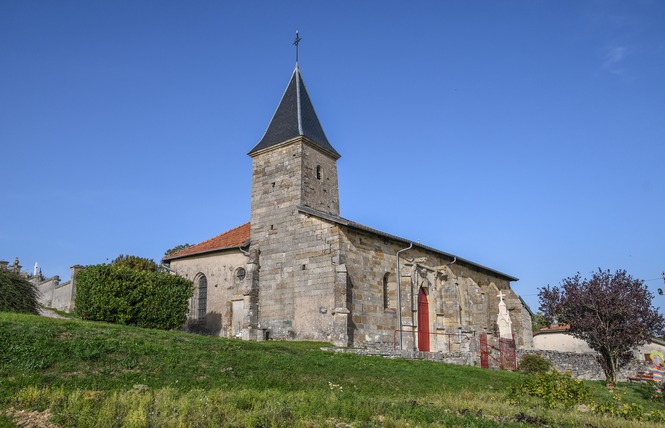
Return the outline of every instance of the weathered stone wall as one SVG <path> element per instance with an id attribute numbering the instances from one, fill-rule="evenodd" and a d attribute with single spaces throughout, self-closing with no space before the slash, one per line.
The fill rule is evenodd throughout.
<path id="1" fill-rule="evenodd" d="M 258 254 L 258 324 L 266 333 L 267 337 L 279 339 L 331 340 L 333 333 L 333 316 L 336 269 L 332 262 L 333 252 L 338 253 L 336 226 L 298 213 L 298 205 L 305 205 L 337 215 L 339 211 L 339 203 L 335 160 L 313 148 L 302 137 L 288 143 L 253 155 L 251 226 L 250 249 Z"/>
<path id="2" fill-rule="evenodd" d="M 54 286 L 52 293 L 52 299 L 50 307 L 56 309 L 61 310 L 66 312 L 70 312 L 74 310 L 75 291 L 73 282 L 71 280 L 64 283 L 60 284 Z"/>
<path id="3" fill-rule="evenodd" d="M 367 356 L 378 356 L 393 359 L 422 360 L 434 361 L 452 364 L 471 366 L 479 366 L 479 354 L 474 352 L 466 353 L 453 353 L 431 352 L 422 352 L 410 350 L 396 351 L 380 349 L 363 349 L 341 348 L 321 348 L 325 351 L 339 353 L 344 353 Z"/>
<path id="4" fill-rule="evenodd" d="M 537 354 L 552 362 L 555 369 L 560 372 L 564 373 L 568 371 L 574 378 L 586 380 L 605 380 L 604 374 L 593 353 L 573 353 L 549 351 L 525 350 L 517 350 L 518 361 L 526 354 Z M 370 349 L 326 348 L 322 350 L 339 353 L 351 353 L 359 355 L 380 356 L 387 358 L 393 358 L 436 361 L 454 364 L 472 366 L 480 366 L 480 354 L 476 351 L 460 353 L 426 352 L 421 352 L 410 350 L 399 351 Z M 646 362 L 636 360 L 620 371 L 617 381 L 628 381 L 628 377 L 634 377 L 638 371 L 644 371 L 650 365 Z M 495 363 L 492 369 L 497 369 Z"/>
<path id="5" fill-rule="evenodd" d="M 568 371 L 574 378 L 588 380 L 605 380 L 605 375 L 600 365 L 597 360 L 597 354 L 594 352 L 587 353 L 567 352 L 561 352 L 545 350 L 517 350 L 518 362 L 524 355 L 531 354 L 536 354 L 541 356 L 551 362 L 556 370 L 560 372 L 564 372 Z M 634 377 L 638 371 L 644 371 L 649 366 L 648 362 L 642 359 L 636 359 L 627 366 L 620 370 L 617 381 L 627 381 L 629 377 Z"/>
<path id="6" fill-rule="evenodd" d="M 75 298 L 73 285 L 71 281 L 60 283 L 60 279 L 57 277 L 47 279 L 37 284 L 37 290 L 39 290 L 39 304 L 47 308 L 51 308 L 66 312 L 70 312 L 74 310 L 74 302 Z"/>
<path id="7" fill-rule="evenodd" d="M 528 330 L 520 337 L 516 337 L 516 346 L 521 349 L 532 349 L 534 346 L 533 334 L 532 329 L 532 316 L 526 308 L 522 307 L 521 310 L 521 315 L 516 309 L 511 313 L 511 317 L 514 316 L 519 319 L 519 324 L 522 329 Z"/>
<path id="8" fill-rule="evenodd" d="M 306 206 L 334 215 L 339 216 L 340 210 L 338 192 L 338 178 L 336 161 L 327 155 L 307 144 L 303 144 L 302 151 L 302 172 L 303 176 L 302 189 L 302 194 L 300 204 Z"/>
<path id="9" fill-rule="evenodd" d="M 538 353 L 554 363 L 555 368 L 560 371 L 570 370 L 573 376 L 585 379 L 604 379 L 604 375 L 600 366 L 596 360 L 596 354 L 583 339 L 576 338 L 564 331 L 551 331 L 547 332 L 540 332 L 534 335 L 534 348 L 531 353 Z M 636 371 L 644 369 L 648 364 L 648 355 L 653 351 L 659 351 L 665 353 L 665 345 L 654 339 L 654 341 L 638 347 L 634 350 L 635 360 L 628 367 L 622 370 L 620 380 L 624 380 L 635 375 Z"/>
<path id="10" fill-rule="evenodd" d="M 248 278 L 238 279 L 238 269 L 248 269 L 247 256 L 237 249 L 232 249 L 227 251 L 172 260 L 169 267 L 177 274 L 193 281 L 196 289 L 200 275 L 205 275 L 207 282 L 207 296 L 205 320 L 201 323 L 194 320 L 196 314 L 191 313 L 191 310 L 196 308 L 196 304 L 190 300 L 190 320 L 188 323 L 188 328 L 214 335 L 229 337 L 239 336 L 243 316 L 244 298 L 242 290 Z M 196 291 L 192 300 L 197 298 Z"/>
<path id="11" fill-rule="evenodd" d="M 32 283 L 35 284 L 39 292 L 38 302 L 41 306 L 49 308 L 53 308 L 53 293 L 56 286 L 60 284 L 60 280 L 58 276 L 44 280 L 43 281 L 31 280 Z"/>
<path id="12" fill-rule="evenodd" d="M 35 284 L 39 292 L 39 305 L 46 307 L 56 309 L 66 312 L 72 312 L 75 308 L 76 286 L 76 278 L 78 271 L 84 267 L 79 265 L 75 265 L 71 267 L 71 280 L 60 284 L 60 276 L 55 276 L 51 278 L 45 279 L 40 275 L 29 280 Z"/>
<path id="13" fill-rule="evenodd" d="M 296 207 L 301 201 L 301 162 L 302 152 L 300 144 L 291 144 L 285 146 L 277 147 L 267 152 L 256 155 L 253 160 L 251 215 L 250 250 L 257 252 L 259 261 L 259 322 L 270 338 L 286 339 L 296 337 L 293 327 L 294 311 L 294 289 L 290 287 L 293 277 L 293 263 L 291 251 L 297 246 L 293 219 L 297 217 Z"/>
<path id="14" fill-rule="evenodd" d="M 338 253 L 339 241 L 338 226 L 314 217 L 299 214 L 296 219 L 300 220 L 293 226 L 298 229 L 297 240 L 293 253 L 291 286 L 294 292 L 293 297 L 294 309 L 293 330 L 297 338 L 303 340 L 315 340 L 332 341 L 334 333 L 333 326 L 333 314 L 335 307 L 335 282 L 336 270 L 332 258 Z"/>
<path id="15" fill-rule="evenodd" d="M 67 312 L 71 312 L 74 308 L 74 289 L 71 281 L 67 281 L 63 283 L 59 283 L 59 278 L 57 277 L 47 279 L 38 283 L 37 288 L 39 292 L 39 305 L 46 307 L 61 310 Z"/>
<path id="16" fill-rule="evenodd" d="M 384 301 L 384 277 L 386 273 L 396 278 L 396 261 L 395 254 L 404 244 L 378 239 L 373 235 L 344 227 L 344 240 L 342 244 L 342 252 L 348 275 L 350 291 L 349 308 L 351 312 L 351 341 L 354 347 L 366 347 L 388 349 L 393 349 L 394 339 L 394 333 L 397 328 L 396 300 L 388 299 L 387 308 Z M 403 306 L 408 306 L 409 295 L 405 293 L 402 297 Z M 390 281 L 392 291 L 396 281 Z"/>
<path id="17" fill-rule="evenodd" d="M 508 279 L 465 263 L 421 247 L 416 247 L 401 254 L 401 267 L 400 271 L 402 314 L 403 349 L 417 349 L 418 315 L 417 295 L 421 287 L 426 291 L 429 303 L 430 350 L 448 352 L 468 351 L 466 342 L 458 340 L 462 334 L 474 334 L 486 331 L 491 335 L 498 336 L 496 329 L 499 299 L 497 295 L 501 290 L 506 296 L 505 301 L 510 313 L 517 347 L 529 347 L 531 343 L 531 320 L 516 294 L 511 290 Z M 404 247 L 404 243 L 350 228 L 344 228 L 343 253 L 352 291 L 350 301 L 354 346 L 392 349 L 397 325 L 397 314 L 390 288 L 386 299 L 386 286 L 395 288 L 397 275 L 396 252 Z"/>

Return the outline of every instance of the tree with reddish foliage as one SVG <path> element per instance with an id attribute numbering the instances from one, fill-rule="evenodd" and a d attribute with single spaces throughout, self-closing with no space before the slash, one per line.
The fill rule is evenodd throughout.
<path id="1" fill-rule="evenodd" d="M 634 279 L 623 270 L 618 270 L 613 273 L 599 269 L 590 279 L 582 278 L 578 274 L 563 280 L 559 286 L 547 286 L 539 290 L 540 308 L 549 326 L 556 322 L 560 325 L 568 324 L 570 334 L 587 342 L 589 346 L 599 354 L 598 360 L 604 371 L 608 388 L 614 388 L 619 369 L 627 364 L 633 357 L 633 349 L 648 342 L 652 337 L 662 335 L 665 331 L 665 320 L 652 305 L 653 294 L 649 292 L 642 280 Z"/>

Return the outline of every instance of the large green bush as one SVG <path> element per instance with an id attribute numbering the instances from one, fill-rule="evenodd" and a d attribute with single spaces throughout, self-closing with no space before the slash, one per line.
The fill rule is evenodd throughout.
<path id="1" fill-rule="evenodd" d="M 181 327 L 186 320 L 189 300 L 193 292 L 193 286 L 190 280 L 167 273 L 133 269 L 122 265 L 89 265 L 77 274 L 77 285 L 75 306 L 77 312 L 83 319 L 130 325 L 149 328 L 172 329 Z"/>
<path id="2" fill-rule="evenodd" d="M 14 272 L 6 270 L 0 270 L 0 311 L 5 312 L 11 312 L 30 313 L 37 314 L 39 310 L 38 295 L 38 291 L 34 285 L 18 274 Z"/>

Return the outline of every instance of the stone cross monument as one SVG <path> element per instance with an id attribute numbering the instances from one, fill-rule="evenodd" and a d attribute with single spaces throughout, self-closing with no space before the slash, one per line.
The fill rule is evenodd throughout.
<path id="1" fill-rule="evenodd" d="M 499 312 L 497 322 L 499 328 L 500 338 L 512 339 L 512 323 L 504 301 L 503 300 L 504 295 L 502 291 L 496 296 L 500 298 L 499 308 Z"/>

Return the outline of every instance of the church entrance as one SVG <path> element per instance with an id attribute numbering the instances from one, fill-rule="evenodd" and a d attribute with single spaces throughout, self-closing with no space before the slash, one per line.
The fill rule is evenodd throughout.
<path id="1" fill-rule="evenodd" d="M 421 287 L 418 294 L 418 349 L 422 352 L 430 352 L 430 342 L 429 319 L 429 310 L 427 296 L 424 289 Z"/>

